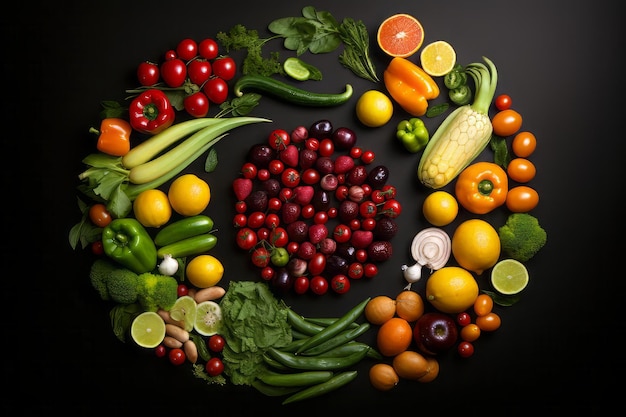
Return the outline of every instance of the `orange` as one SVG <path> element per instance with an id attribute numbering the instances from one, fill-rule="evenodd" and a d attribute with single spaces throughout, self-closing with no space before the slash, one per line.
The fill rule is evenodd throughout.
<path id="1" fill-rule="evenodd" d="M 410 322 L 414 322 L 424 314 L 424 305 L 423 300 L 419 293 L 411 290 L 403 290 L 396 298 L 396 315 Z"/>
<path id="2" fill-rule="evenodd" d="M 377 334 L 377 345 L 379 350 L 382 355 L 390 357 L 395 356 L 407 350 L 412 341 L 412 328 L 408 321 L 399 317 L 393 317 L 381 325 Z"/>
<path id="3" fill-rule="evenodd" d="M 179 214 L 186 216 L 194 216 L 203 212 L 209 204 L 211 196 L 211 191 L 207 182 L 194 174 L 184 174 L 175 179 L 171 184 L 168 190 L 168 198 L 173 209 Z"/>
<path id="4" fill-rule="evenodd" d="M 378 29 L 377 36 L 377 41 L 379 46 L 383 52 L 392 57 L 400 57 L 405 58 L 414 54 L 421 47 L 424 37 L 424 31 L 420 22 L 414 17 L 408 14 L 401 13 L 390 16 L 381 23 Z"/>
<path id="5" fill-rule="evenodd" d="M 371 299 L 367 304 L 364 311 L 364 314 L 366 318 L 371 324 L 380 325 L 392 318 L 396 312 L 396 301 L 385 295 L 379 295 Z"/>

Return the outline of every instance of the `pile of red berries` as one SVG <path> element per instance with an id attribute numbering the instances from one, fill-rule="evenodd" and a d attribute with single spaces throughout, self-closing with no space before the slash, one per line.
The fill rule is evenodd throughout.
<path id="1" fill-rule="evenodd" d="M 170 89 L 178 87 L 183 94 L 183 102 L 184 108 L 192 117 L 204 117 L 208 114 L 210 103 L 221 104 L 227 100 L 229 92 L 229 86 L 227 82 L 234 78 L 236 71 L 236 64 L 232 57 L 219 55 L 219 46 L 213 38 L 207 38 L 198 43 L 192 39 L 188 38 L 180 41 L 175 49 L 168 50 L 164 55 L 162 62 L 158 63 L 147 61 L 140 63 L 137 69 L 137 77 L 141 87 L 158 87 L 159 83 Z"/>
<path id="2" fill-rule="evenodd" d="M 356 146 L 356 134 L 346 126 L 334 129 L 330 120 L 320 120 L 309 128 L 299 126 L 291 131 L 276 129 L 271 132 L 266 141 L 252 146 L 241 169 L 241 175 L 231 183 L 236 197 L 234 223 L 237 245 L 248 253 L 251 264 L 260 270 L 261 277 L 279 290 L 292 290 L 299 294 L 310 292 L 320 295 L 327 293 L 329 289 L 340 294 L 348 291 L 352 280 L 377 276 L 379 263 L 388 260 L 392 254 L 391 238 L 398 232 L 395 218 L 401 214 L 401 206 L 396 197 L 396 188 L 388 184 L 389 170 L 385 165 L 374 165 L 375 154 Z"/>

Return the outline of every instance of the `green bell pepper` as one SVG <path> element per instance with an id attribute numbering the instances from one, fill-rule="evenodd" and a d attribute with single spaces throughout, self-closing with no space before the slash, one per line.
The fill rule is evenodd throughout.
<path id="1" fill-rule="evenodd" d="M 112 221 L 103 229 L 102 236 L 103 247 L 105 254 L 115 261 L 138 274 L 151 271 L 156 267 L 157 259 L 157 250 L 153 240 L 141 223 L 133 218 L 119 218 Z"/>
<path id="2" fill-rule="evenodd" d="M 425 148 L 429 140 L 429 133 L 424 123 L 420 118 L 415 117 L 408 120 L 402 120 L 397 126 L 396 136 L 402 143 L 409 152 L 415 153 Z"/>

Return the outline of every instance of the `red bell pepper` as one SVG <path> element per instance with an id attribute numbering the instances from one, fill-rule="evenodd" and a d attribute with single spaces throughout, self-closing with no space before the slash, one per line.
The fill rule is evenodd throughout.
<path id="1" fill-rule="evenodd" d="M 99 130 L 93 127 L 88 130 L 92 133 L 100 134 L 97 143 L 97 149 L 101 152 L 114 156 L 125 156 L 130 150 L 130 137 L 132 130 L 131 125 L 125 120 L 118 118 L 106 118 L 102 120 Z"/>
<path id="2" fill-rule="evenodd" d="M 175 111 L 171 104 L 169 99 L 163 91 L 156 89 L 149 89 L 142 92 L 134 98 L 129 107 L 130 125 L 136 130 L 142 133 L 154 135 L 164 130 L 173 124 L 175 117 Z"/>

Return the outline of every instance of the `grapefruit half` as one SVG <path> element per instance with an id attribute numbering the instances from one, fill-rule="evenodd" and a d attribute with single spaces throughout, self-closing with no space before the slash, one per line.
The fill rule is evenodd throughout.
<path id="1" fill-rule="evenodd" d="M 405 58 L 414 54 L 421 47 L 424 37 L 424 31 L 420 22 L 414 17 L 408 14 L 402 13 L 398 13 L 386 18 L 379 26 L 377 34 L 377 41 L 379 46 L 383 52 L 392 57 L 400 57 Z"/>

